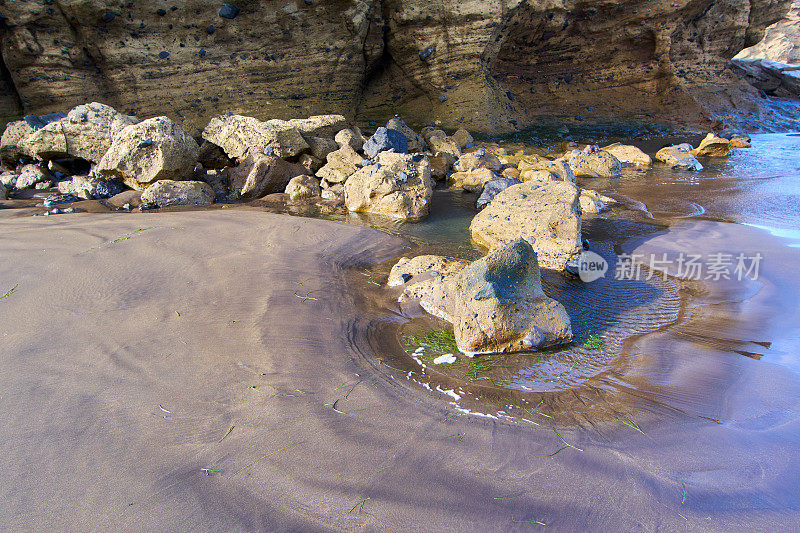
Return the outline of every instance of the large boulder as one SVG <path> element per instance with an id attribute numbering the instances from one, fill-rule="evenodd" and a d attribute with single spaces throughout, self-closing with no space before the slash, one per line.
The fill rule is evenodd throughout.
<path id="1" fill-rule="evenodd" d="M 204 182 L 198 181 L 185 181 L 159 180 L 146 188 L 141 195 L 141 202 L 144 204 L 155 204 L 160 207 L 164 207 L 174 205 L 205 205 L 213 203 L 215 198 L 215 193 L 211 186 Z"/>
<path id="2" fill-rule="evenodd" d="M 609 153 L 617 159 L 624 166 L 648 166 L 652 164 L 652 158 L 640 149 L 631 145 L 626 145 L 618 143 L 613 144 L 605 147 L 602 150 Z"/>
<path id="3" fill-rule="evenodd" d="M 241 164 L 228 170 L 228 179 L 232 190 L 236 192 L 242 199 L 256 199 L 272 193 L 283 192 L 291 179 L 297 176 L 309 174 L 309 170 L 299 164 L 291 163 L 275 156 L 249 154 Z"/>
<path id="4" fill-rule="evenodd" d="M 432 195 L 433 184 L 430 172 L 430 165 L 426 157 L 390 152 L 381 152 L 375 164 L 363 168 L 348 178 L 344 185 L 346 206 L 350 212 L 361 212 L 377 214 L 400 220 L 420 220 L 428 214 Z"/>
<path id="5" fill-rule="evenodd" d="M 26 155 L 25 148 L 25 140 L 35 131 L 26 120 L 20 120 L 8 123 L 0 139 L 0 161 L 10 166 L 16 166 L 20 158 Z"/>
<path id="6" fill-rule="evenodd" d="M 490 204 L 474 217 L 470 229 L 473 240 L 478 244 L 490 249 L 496 248 L 519 238 L 525 238 L 536 251 L 540 265 L 555 270 L 563 270 L 572 257 L 582 252 L 582 246 L 579 190 L 573 183 L 564 181 L 545 182 L 527 182 L 509 187 L 496 195 Z"/>
<path id="7" fill-rule="evenodd" d="M 424 137 L 416 132 L 411 128 L 399 117 L 394 117 L 387 122 L 386 127 L 388 129 L 398 131 L 406 137 L 408 145 L 408 152 L 414 153 L 424 151 L 427 146 Z"/>
<path id="8" fill-rule="evenodd" d="M 135 117 L 127 116 L 104 104 L 93 102 L 88 104 L 78 106 L 69 111 L 66 118 L 50 123 L 30 134 L 24 141 L 25 153 L 40 160 L 64 158 L 80 158 L 98 164 L 111 146 L 115 137 L 125 128 L 138 122 Z"/>
<path id="9" fill-rule="evenodd" d="M 316 172 L 317 177 L 324 180 L 325 184 L 330 184 L 343 183 L 360 168 L 362 168 L 361 162 L 365 159 L 360 155 L 349 144 L 345 144 L 340 148 L 332 152 L 327 155 L 327 163 Z"/>
<path id="10" fill-rule="evenodd" d="M 379 127 L 376 131 L 364 144 L 363 148 L 364 152 L 368 157 L 373 158 L 382 152 L 391 150 L 397 153 L 408 154 L 408 142 L 405 136 L 399 131 L 383 127 Z"/>
<path id="11" fill-rule="evenodd" d="M 41 183 L 50 183 L 52 180 L 52 176 L 48 170 L 38 165 L 32 164 L 21 166 L 20 172 L 15 182 L 15 186 L 18 190 L 32 188 Z"/>
<path id="12" fill-rule="evenodd" d="M 564 155 L 565 159 L 573 171 L 576 177 L 603 178 L 616 178 L 621 176 L 621 164 L 619 160 L 610 153 L 601 150 L 593 152 L 574 150 Z"/>
<path id="13" fill-rule="evenodd" d="M 727 139 L 718 136 L 713 133 L 709 133 L 701 142 L 698 148 L 691 151 L 690 153 L 695 156 L 716 157 L 724 157 L 728 156 L 732 147 L 731 142 Z"/>
<path id="14" fill-rule="evenodd" d="M 685 170 L 694 170 L 699 171 L 704 168 L 694 155 L 689 152 L 683 144 L 678 146 L 671 146 L 663 148 L 656 153 L 655 159 L 669 165 L 673 168 Z"/>
<path id="15" fill-rule="evenodd" d="M 284 159 L 298 156 L 305 151 L 309 150 L 309 146 L 298 128 L 287 121 L 276 120 L 262 121 L 252 117 L 228 114 L 215 117 L 209 121 L 202 134 L 203 139 L 221 147 L 229 157 L 241 162 L 249 155 L 274 155 Z"/>
<path id="16" fill-rule="evenodd" d="M 456 342 L 460 350 L 469 355 L 486 353 L 531 351 L 571 341 L 573 337 L 570 318 L 562 304 L 545 295 L 542 288 L 537 255 L 526 239 L 516 239 L 490 252 L 487 256 L 460 269 L 425 295 L 419 303 L 429 312 L 453 323 Z"/>
<path id="17" fill-rule="evenodd" d="M 313 176 L 305 175 L 293 177 L 286 186 L 285 193 L 289 195 L 290 200 L 294 201 L 299 200 L 316 197 L 320 196 L 321 192 L 319 180 Z"/>
<path id="18" fill-rule="evenodd" d="M 106 179 L 118 179 L 133 189 L 142 190 L 155 181 L 164 180 L 179 180 L 190 179 L 198 157 L 199 147 L 196 141 L 181 127 L 168 118 L 163 116 L 149 119 L 126 127 L 116 135 L 111 146 L 98 164 L 95 170 L 98 175 Z"/>

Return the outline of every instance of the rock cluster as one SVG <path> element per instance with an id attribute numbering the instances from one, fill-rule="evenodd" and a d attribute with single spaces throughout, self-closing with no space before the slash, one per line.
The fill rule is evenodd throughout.
<path id="1" fill-rule="evenodd" d="M 452 323 L 458 348 L 464 353 L 470 355 L 486 353 L 532 351 L 572 341 L 571 321 L 563 305 L 545 295 L 542 289 L 537 255 L 525 239 L 516 239 L 494 250 L 485 257 L 472 263 L 438 256 L 425 256 L 402 260 L 391 270 L 390 285 L 406 284 L 401 300 L 417 299 L 426 311 Z"/>

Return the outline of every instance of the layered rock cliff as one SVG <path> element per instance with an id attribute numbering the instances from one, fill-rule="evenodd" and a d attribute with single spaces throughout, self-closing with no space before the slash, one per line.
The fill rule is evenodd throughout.
<path id="1" fill-rule="evenodd" d="M 285 118 L 335 112 L 351 117 L 383 119 L 398 112 L 417 124 L 439 119 L 446 128 L 464 125 L 473 130 L 504 131 L 531 125 L 541 116 L 566 116 L 574 119 L 641 118 L 693 124 L 759 118 L 754 90 L 730 71 L 729 58 L 760 39 L 764 29 L 787 13 L 791 0 L 528 0 L 235 0 L 235 10 L 207 0 L 179 0 L 150 2 L 99 0 L 0 1 L 2 48 L 0 110 L 5 116 L 63 110 L 87 101 L 101 101 L 130 114 L 171 116 L 196 134 L 212 116 L 228 111 L 264 118 Z"/>
<path id="2" fill-rule="evenodd" d="M 735 57 L 741 59 L 766 59 L 780 63 L 796 65 L 800 64 L 800 0 L 794 0 L 791 9 L 784 19 L 770 26 L 766 29 L 764 38 L 756 45 L 741 52 Z"/>

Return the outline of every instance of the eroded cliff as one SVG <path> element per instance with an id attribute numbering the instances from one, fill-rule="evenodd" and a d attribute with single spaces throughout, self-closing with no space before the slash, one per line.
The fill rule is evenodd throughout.
<path id="1" fill-rule="evenodd" d="M 616 1 L 520 0 L 320 0 L 234 1 L 239 13 L 221 12 L 222 2 L 183 0 L 148 2 L 97 0 L 4 1 L 1 5 L 3 77 L 8 90 L 0 89 L 1 111 L 8 115 L 63 110 L 87 101 L 102 101 L 128 113 L 143 116 L 167 114 L 197 133 L 212 116 L 228 111 L 264 118 L 285 118 L 323 113 L 340 113 L 350 117 L 382 119 L 399 112 L 416 124 L 439 119 L 446 128 L 464 125 L 473 130 L 505 131 L 530 125 L 542 116 L 562 116 L 574 119 L 639 118 L 691 124 L 763 119 L 755 91 L 731 71 L 729 58 L 761 38 L 764 29 L 787 13 L 791 0 L 620 0 Z"/>

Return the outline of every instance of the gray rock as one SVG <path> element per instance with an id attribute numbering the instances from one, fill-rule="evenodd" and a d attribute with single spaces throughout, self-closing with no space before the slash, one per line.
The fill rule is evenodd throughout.
<path id="1" fill-rule="evenodd" d="M 366 155 L 372 158 L 376 157 L 378 153 L 385 151 L 392 150 L 397 153 L 403 154 L 408 153 L 408 142 L 405 136 L 400 132 L 396 130 L 381 127 L 376 130 L 374 135 L 364 144 L 363 149 Z"/>
<path id="2" fill-rule="evenodd" d="M 219 12 L 219 16 L 228 19 L 235 19 L 238 15 L 240 11 L 238 7 L 234 5 L 229 3 L 224 3 L 220 8 Z"/>

